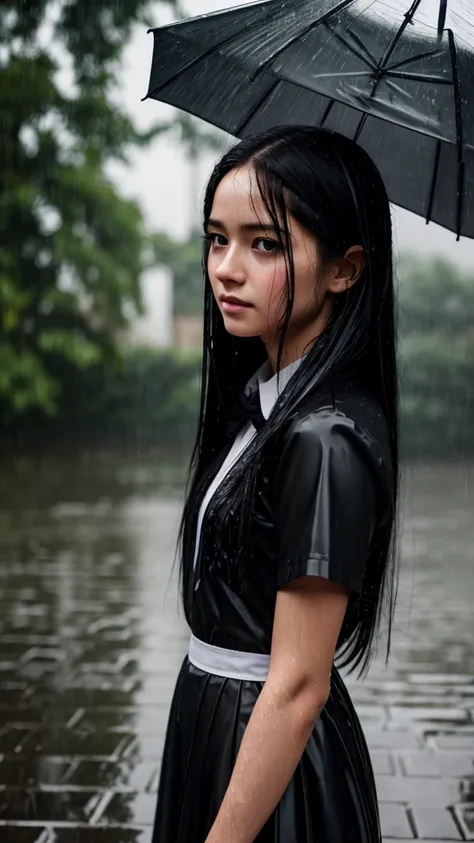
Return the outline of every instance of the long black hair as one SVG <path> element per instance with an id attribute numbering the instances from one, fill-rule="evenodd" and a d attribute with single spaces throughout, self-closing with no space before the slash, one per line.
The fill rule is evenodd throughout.
<path id="1" fill-rule="evenodd" d="M 398 467 L 398 418 L 395 317 L 390 206 L 383 182 L 372 160 L 356 143 L 334 132 L 302 126 L 282 126 L 243 140 L 227 152 L 214 168 L 207 187 L 204 204 L 204 230 L 210 217 L 216 190 L 223 177 L 233 169 L 250 164 L 255 171 L 260 193 L 286 257 L 287 281 L 285 311 L 281 321 L 277 365 L 280 370 L 286 333 L 292 312 L 295 284 L 293 259 L 288 226 L 288 211 L 315 237 L 323 260 L 342 257 L 351 246 L 362 244 L 366 263 L 359 279 L 350 289 L 333 297 L 332 317 L 322 336 L 311 345 L 303 361 L 279 397 L 264 427 L 259 431 L 212 498 L 217 528 L 238 525 L 232 564 L 242 571 L 242 588 L 245 584 L 245 565 L 250 538 L 250 515 L 257 474 L 268 446 L 287 425 L 304 393 L 354 368 L 379 401 L 389 426 L 393 473 L 393 512 L 379 543 L 378 559 L 366 570 L 356 629 L 344 647 L 341 664 L 365 669 L 375 648 L 375 637 L 384 608 L 388 607 L 388 656 L 396 590 Z M 192 456 L 179 540 L 183 605 L 189 623 L 192 603 L 193 563 L 197 513 L 212 472 L 212 465 L 225 445 L 228 416 L 237 394 L 268 356 L 261 338 L 240 338 L 228 334 L 212 292 L 207 269 L 209 246 L 205 239 L 203 251 L 204 293 L 204 321 L 201 399 L 197 436 Z"/>

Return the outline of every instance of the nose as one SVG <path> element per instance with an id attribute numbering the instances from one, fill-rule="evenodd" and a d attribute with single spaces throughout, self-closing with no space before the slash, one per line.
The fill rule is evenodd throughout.
<path id="1" fill-rule="evenodd" d="M 241 285 L 246 282 L 246 276 L 245 269 L 240 259 L 236 248 L 228 247 L 219 261 L 214 267 L 214 273 L 217 280 L 224 284 L 229 282 Z"/>

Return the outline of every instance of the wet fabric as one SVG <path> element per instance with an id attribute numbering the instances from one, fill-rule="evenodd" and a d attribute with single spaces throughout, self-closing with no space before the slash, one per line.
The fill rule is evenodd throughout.
<path id="1" fill-rule="evenodd" d="M 170 716 L 170 724 L 163 758 L 157 818 L 152 843 L 203 843 L 215 817 L 226 790 L 240 742 L 261 688 L 260 684 L 213 676 L 196 668 L 186 659 L 180 674 Z M 331 696 L 316 725 L 301 762 L 276 811 L 257 838 L 257 843 L 381 843 L 375 787 L 370 759 L 363 734 L 346 689 L 338 673 L 333 671 Z"/>
<path id="2" fill-rule="evenodd" d="M 247 652 L 269 654 L 277 589 L 303 574 L 322 577 L 346 586 L 351 591 L 339 646 L 353 633 L 367 557 L 390 508 L 390 453 L 387 426 L 377 402 L 357 385 L 342 381 L 306 395 L 277 449 L 271 450 L 259 474 L 252 515 L 252 554 L 248 561 L 248 580 L 244 591 L 229 559 L 233 551 L 231 539 L 216 546 L 211 505 L 204 516 L 188 611 L 193 635 L 209 645 Z M 162 766 L 152 843 L 203 843 L 216 816 L 228 784 L 243 735 L 263 684 L 213 675 L 194 666 L 186 656 L 179 675 L 171 709 Z M 375 785 L 369 755 L 355 710 L 338 671 L 333 668 L 329 700 L 319 718 L 283 798 L 257 838 L 258 843 L 381 843 Z"/>
<path id="3" fill-rule="evenodd" d="M 371 156 L 381 172 L 391 201 L 464 236 L 474 237 L 474 5 L 468 0 L 451 0 L 447 5 L 443 0 L 268 0 L 154 29 L 154 53 L 147 96 L 181 108 L 240 138 L 278 126 L 302 124 L 334 130 L 357 141 Z"/>

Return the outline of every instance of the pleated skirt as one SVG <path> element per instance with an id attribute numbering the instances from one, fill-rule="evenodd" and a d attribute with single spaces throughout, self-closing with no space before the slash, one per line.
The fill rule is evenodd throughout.
<path id="1" fill-rule="evenodd" d="M 200 671 L 186 657 L 180 671 L 171 707 L 163 757 L 152 843 L 204 843 L 225 794 L 244 732 L 262 687 L 261 683 L 225 678 Z M 334 668 L 329 699 L 314 728 L 299 764 L 279 804 L 256 839 L 257 843 L 380 843 L 381 836 L 375 783 L 369 754 L 361 727 L 348 693 L 338 671 Z"/>

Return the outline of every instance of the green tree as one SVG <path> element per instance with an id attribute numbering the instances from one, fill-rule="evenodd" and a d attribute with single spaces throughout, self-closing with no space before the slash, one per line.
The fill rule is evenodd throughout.
<path id="1" fill-rule="evenodd" d="M 150 0 L 101 0 L 100 4 L 77 0 L 30 0 L 19 8 L 16 0 L 3 0 L 0 15 L 0 418 L 7 422 L 32 409 L 54 414 L 61 399 L 61 378 L 80 369 L 114 358 L 117 333 L 140 307 L 139 276 L 146 263 L 145 232 L 138 205 L 121 197 L 103 171 L 106 159 L 126 160 L 128 151 L 135 145 L 148 143 L 158 133 L 169 130 L 173 124 L 159 124 L 147 133 L 138 133 L 127 116 L 112 101 L 120 58 L 135 21 L 149 26 Z M 67 94 L 59 87 L 57 71 L 62 56 L 68 60 L 72 76 Z M 186 141 L 193 146 L 206 140 L 205 132 L 186 122 Z M 176 0 L 160 0 L 160 6 L 179 12 Z"/>
<path id="2" fill-rule="evenodd" d="M 404 436 L 408 455 L 433 456 L 469 455 L 474 453 L 471 433 L 474 423 L 474 277 L 463 273 L 447 261 L 440 259 L 425 261 L 412 255 L 405 255 L 399 266 L 400 288 L 401 368 Z"/>

